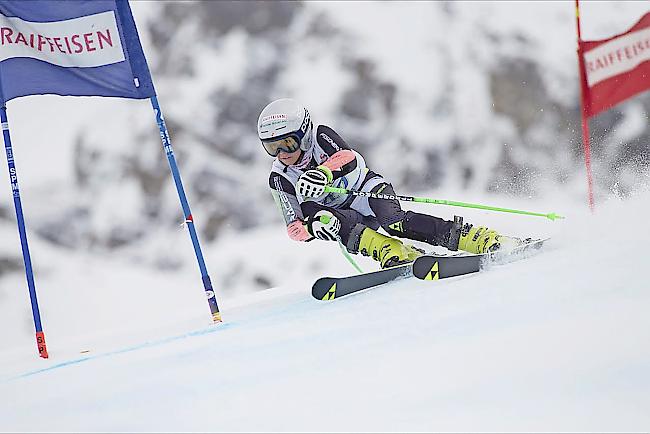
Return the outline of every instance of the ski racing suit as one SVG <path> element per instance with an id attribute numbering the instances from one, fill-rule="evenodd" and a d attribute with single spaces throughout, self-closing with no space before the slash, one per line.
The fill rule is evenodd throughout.
<path id="1" fill-rule="evenodd" d="M 401 237 L 447 247 L 453 222 L 417 212 L 403 210 L 397 199 L 382 199 L 334 193 L 327 193 L 317 198 L 303 198 L 296 190 L 295 186 L 300 176 L 306 171 L 323 164 L 330 169 L 333 175 L 332 187 L 395 195 L 393 187 L 384 177 L 368 169 L 363 157 L 355 151 L 330 127 L 323 125 L 318 125 L 310 131 L 312 135 L 311 145 L 308 150 L 303 152 L 295 164 L 287 166 L 276 158 L 273 163 L 269 180 L 269 185 L 276 203 L 283 214 L 289 236 L 296 241 L 309 241 L 314 238 L 305 228 L 303 224 L 321 210 L 327 210 L 337 217 L 341 224 L 339 234 L 341 241 L 351 253 L 357 253 L 360 233 L 367 227 L 377 230 L 381 227 L 390 235 Z"/>

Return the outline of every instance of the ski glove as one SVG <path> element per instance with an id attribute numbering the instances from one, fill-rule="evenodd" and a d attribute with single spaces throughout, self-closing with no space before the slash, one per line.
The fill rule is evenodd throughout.
<path id="1" fill-rule="evenodd" d="M 341 228 L 341 224 L 339 219 L 329 211 L 325 210 L 319 210 L 313 217 L 308 219 L 307 226 L 308 230 L 313 236 L 322 240 L 333 241 L 339 239 L 339 232 Z"/>
<path id="2" fill-rule="evenodd" d="M 331 170 L 326 167 L 321 165 L 315 169 L 311 169 L 302 174 L 298 180 L 296 186 L 299 194 L 306 198 L 316 198 L 321 196 L 324 192 L 325 186 L 330 184 L 333 178 Z"/>

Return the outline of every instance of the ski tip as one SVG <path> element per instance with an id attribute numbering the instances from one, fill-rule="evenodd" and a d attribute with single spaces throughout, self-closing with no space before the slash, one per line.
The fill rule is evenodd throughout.
<path id="1" fill-rule="evenodd" d="M 430 267 L 428 263 L 423 270 L 418 270 L 418 275 L 417 277 L 423 280 L 439 280 L 439 262 L 435 261 Z"/>
<path id="2" fill-rule="evenodd" d="M 337 284 L 335 279 L 325 277 L 317 280 L 312 287 L 312 295 L 315 299 L 319 300 L 323 300 L 327 301 L 336 298 L 336 288 Z"/>
<path id="3" fill-rule="evenodd" d="M 433 255 L 424 255 L 416 259 L 416 260 L 413 264 L 413 275 L 417 278 L 423 280 L 439 280 L 439 261 L 440 257 Z"/>
<path id="4" fill-rule="evenodd" d="M 322 300 L 332 300 L 337 297 L 336 296 L 336 289 L 337 283 L 333 283 L 321 299 Z"/>

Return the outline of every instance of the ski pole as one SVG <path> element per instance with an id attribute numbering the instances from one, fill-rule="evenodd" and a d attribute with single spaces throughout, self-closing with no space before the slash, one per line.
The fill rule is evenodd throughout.
<path id="1" fill-rule="evenodd" d="M 330 186 L 325 186 L 325 192 L 332 193 L 345 194 L 363 197 L 367 197 L 379 199 L 383 199 L 415 202 L 422 203 L 431 203 L 441 205 L 445 205 L 479 209 L 501 212 L 520 214 L 525 215 L 545 217 L 553 221 L 557 219 L 564 219 L 564 217 L 555 213 L 540 213 L 513 209 L 496 207 L 485 205 L 437 199 L 418 197 L 369 192 L 360 191 L 334 187 Z"/>

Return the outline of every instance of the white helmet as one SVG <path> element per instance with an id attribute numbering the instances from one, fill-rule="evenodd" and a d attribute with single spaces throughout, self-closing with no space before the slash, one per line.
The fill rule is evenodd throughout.
<path id="1" fill-rule="evenodd" d="M 258 120 L 258 135 L 266 152 L 272 156 L 277 156 L 280 151 L 291 153 L 299 149 L 306 151 L 310 148 L 312 144 L 311 131 L 313 127 L 308 110 L 293 99 L 284 98 L 276 100 L 267 105 L 262 111 Z"/>

